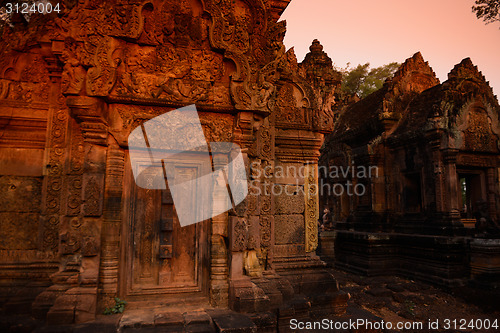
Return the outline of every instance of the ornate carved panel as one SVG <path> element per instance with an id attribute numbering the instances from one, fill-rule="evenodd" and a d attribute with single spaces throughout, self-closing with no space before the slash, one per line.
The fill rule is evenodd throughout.
<path id="1" fill-rule="evenodd" d="M 248 224 L 245 218 L 241 217 L 234 216 L 230 216 L 230 227 L 231 231 L 230 238 L 230 251 L 238 252 L 246 250 L 248 242 Z"/>
<path id="2" fill-rule="evenodd" d="M 48 174 L 45 178 L 45 193 L 43 215 L 43 249 L 46 250 L 56 251 L 58 246 L 59 233 L 58 231 L 60 219 L 61 207 L 61 198 L 63 186 L 63 177 L 65 158 L 64 154 L 66 149 L 66 137 L 68 118 L 68 111 L 60 105 L 58 108 L 54 108 L 49 135 L 49 161 L 47 167 Z"/>
<path id="3" fill-rule="evenodd" d="M 306 107 L 309 106 L 309 102 L 301 91 L 293 84 L 287 83 L 278 89 L 276 105 L 276 122 L 278 127 L 291 128 L 308 128 L 310 123 L 310 116 L 307 111 Z"/>
<path id="4" fill-rule="evenodd" d="M 317 166 L 316 164 L 307 164 L 305 170 L 305 182 L 304 186 L 305 194 L 305 239 L 306 251 L 309 252 L 313 251 L 317 248 L 318 242 L 318 222 L 319 214 L 318 189 Z"/>
<path id="5" fill-rule="evenodd" d="M 468 113 L 467 126 L 463 132 L 464 140 L 462 149 L 470 151 L 491 152 L 499 152 L 499 148 L 500 140 L 497 135 L 495 135 L 491 129 L 491 122 L 485 110 L 477 109 L 473 109 Z"/>
<path id="6" fill-rule="evenodd" d="M 84 174 L 84 185 L 83 194 L 84 198 L 83 203 L 83 212 L 84 216 L 102 216 L 103 191 L 102 190 L 104 186 L 104 175 L 100 174 Z"/>

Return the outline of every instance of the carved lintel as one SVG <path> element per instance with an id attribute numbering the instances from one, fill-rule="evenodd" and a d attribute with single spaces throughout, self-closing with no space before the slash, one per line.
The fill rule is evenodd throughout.
<path id="1" fill-rule="evenodd" d="M 323 135 L 319 133 L 315 133 L 307 131 L 296 131 L 292 130 L 278 129 L 275 133 L 275 156 L 282 162 L 298 162 L 300 163 L 308 161 L 315 163 L 318 161 L 320 154 L 319 150 L 323 142 Z"/>

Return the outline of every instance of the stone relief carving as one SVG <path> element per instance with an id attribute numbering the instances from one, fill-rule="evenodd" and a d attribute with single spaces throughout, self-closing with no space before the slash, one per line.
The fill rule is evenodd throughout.
<path id="1" fill-rule="evenodd" d="M 42 212 L 45 216 L 42 219 L 44 227 L 43 230 L 43 248 L 46 250 L 57 251 L 59 240 L 58 227 L 60 218 L 59 216 L 61 205 L 61 191 L 63 187 L 63 175 L 64 155 L 66 139 L 66 131 L 68 119 L 67 110 L 63 108 L 53 110 L 52 127 L 50 131 L 49 146 L 49 162 L 47 166 L 48 172 L 46 179 L 46 188 L 44 201 L 45 203 Z"/>
<path id="2" fill-rule="evenodd" d="M 231 243 L 230 250 L 237 252 L 246 250 L 247 246 L 248 236 L 248 225 L 245 219 L 246 218 L 230 216 L 231 228 L 231 238 L 230 236 Z"/>
<path id="3" fill-rule="evenodd" d="M 64 50 L 62 51 L 61 58 L 64 63 L 63 72 L 61 78 L 61 89 L 63 93 L 68 94 L 78 94 L 82 91 L 85 81 L 86 72 L 82 65 L 78 55 L 78 51 L 80 51 L 75 40 L 69 36 L 64 42 L 65 46 Z"/>
<path id="4" fill-rule="evenodd" d="M 83 212 L 85 216 L 100 216 L 102 213 L 102 190 L 104 182 L 103 176 L 98 174 L 97 175 L 93 175 L 85 175 L 84 180 L 85 178 L 84 199 Z"/>
<path id="5" fill-rule="evenodd" d="M 40 217 L 38 246 L 48 253 L 41 257 L 60 262 L 52 267 L 59 272 L 51 277 L 57 288 L 71 285 L 71 291 L 49 290 L 40 298 L 49 297 L 52 319 L 63 312 L 76 320 L 83 312 L 71 300 L 81 301 L 80 292 L 93 299 L 94 304 L 110 305 L 119 289 L 123 236 L 118 232 L 126 216 L 123 199 L 128 195 L 126 139 L 130 130 L 146 120 L 189 103 L 201 104 L 200 118 L 207 141 L 228 141 L 240 144 L 247 169 L 254 162 L 260 163 L 259 189 L 272 186 L 274 162 L 279 160 L 277 140 L 287 149 L 286 153 L 302 163 L 307 157 L 294 145 L 299 137 L 293 134 L 299 126 L 303 133 L 313 131 L 314 91 L 304 86 L 293 51 L 286 52 L 283 43 L 285 22 L 275 23 L 286 4 L 257 0 L 174 0 L 143 2 L 104 2 L 91 1 L 66 1 L 66 12 L 51 18 L 45 27 L 48 31 L 15 43 L 20 46 L 13 59 L 21 52 L 18 63 L 6 62 L 0 56 L 0 97 L 17 102 L 45 103 L 48 111 L 47 163 Z M 280 251 L 291 256 L 304 254 L 306 198 L 300 197 L 282 206 L 270 193 L 259 196 L 254 194 L 232 211 L 212 219 L 209 241 L 200 246 L 210 246 L 210 269 L 209 296 L 213 305 L 228 306 L 232 252 L 240 252 L 246 275 L 260 277 L 262 269 L 274 268 L 272 263 L 275 249 L 275 212 L 291 215 L 301 230 L 293 236 L 294 244 L 285 243 Z M 156 225 L 146 225 L 141 231 L 150 241 L 137 247 L 142 275 L 153 277 L 157 253 L 153 237 Z M 289 126 L 285 126 L 281 136 L 276 133 L 276 118 L 285 118 Z M 155 204 L 149 203 L 145 209 L 152 219 Z M 295 265 L 291 259 L 282 257 L 281 265 Z M 22 62 L 35 64 L 26 71 L 19 66 Z M 25 248 L 34 251 L 31 239 L 26 239 Z M 281 218 L 281 226 L 286 227 L 286 218 Z M 92 307 L 90 314 L 99 313 Z"/>
<path id="6" fill-rule="evenodd" d="M 27 103 L 46 103 L 48 99 L 50 81 L 48 71 L 42 56 L 35 51 L 29 54 L 14 52 L 5 56 L 7 60 L 0 66 L 0 99 L 9 100 Z"/>
<path id="7" fill-rule="evenodd" d="M 318 188 L 317 169 L 317 165 L 313 164 L 308 164 L 306 167 L 305 182 L 304 186 L 305 194 L 305 243 L 307 252 L 312 252 L 318 247 L 318 222 L 319 215 Z"/>

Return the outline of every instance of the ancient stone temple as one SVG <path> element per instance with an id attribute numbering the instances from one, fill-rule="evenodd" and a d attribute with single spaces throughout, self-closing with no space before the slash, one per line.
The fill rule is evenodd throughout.
<path id="1" fill-rule="evenodd" d="M 227 308 L 246 313 L 272 311 L 275 325 L 289 317 L 340 314 L 344 312 L 348 295 L 340 291 L 334 278 L 324 270 L 324 263 L 316 256 L 318 207 L 317 184 L 317 163 L 324 133 L 333 130 L 333 88 L 323 88 L 321 81 L 338 82 L 330 63 L 316 60 L 327 58 L 318 42 L 311 48 L 312 54 L 304 64 L 298 64 L 292 49 L 286 52 L 283 42 L 285 23 L 277 21 L 290 0 L 209 0 L 155 1 L 65 1 L 61 14 L 33 15 L 29 21 L 13 20 L 13 26 L 4 26 L 0 52 L 0 299 L 5 311 L 29 311 L 52 324 L 78 323 L 93 320 L 105 307 L 114 306 L 114 297 L 127 300 L 127 309 L 193 304 L 206 307 Z M 241 146 L 251 191 L 245 201 L 234 209 L 202 222 L 181 228 L 168 190 L 147 190 L 137 186 L 132 175 L 127 139 L 130 132 L 149 119 L 189 104 L 195 104 L 208 142 L 226 141 Z M 171 165 L 178 179 L 195 177 L 206 165 Z M 271 185 L 294 190 L 291 196 L 262 191 Z M 227 154 L 212 153 L 213 165 L 227 164 Z M 316 67 L 322 73 L 331 73 L 331 78 L 311 80 Z M 273 174 L 275 169 L 286 170 L 302 169 L 302 173 Z"/>
<path id="2" fill-rule="evenodd" d="M 498 285 L 500 270 L 498 263 L 500 241 L 495 240 L 500 218 L 500 106 L 490 87 L 483 76 L 467 57 L 448 74 L 448 80 L 440 84 L 434 73 L 418 52 L 403 64 L 391 79 L 386 81 L 383 88 L 351 106 L 341 114 L 332 134 L 327 137 L 321 160 L 321 188 L 349 182 L 360 187 L 357 193 L 330 193 L 322 196 L 321 207 L 330 207 L 336 220 L 335 246 L 336 266 L 370 275 L 385 274 L 401 274 L 444 285 L 460 285 L 470 281 Z M 355 172 L 331 173 L 338 167 L 351 167 Z"/>

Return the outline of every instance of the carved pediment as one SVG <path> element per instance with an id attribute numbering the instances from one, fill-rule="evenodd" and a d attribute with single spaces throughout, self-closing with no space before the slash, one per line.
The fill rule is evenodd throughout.
<path id="1" fill-rule="evenodd" d="M 500 153 L 500 130 L 498 124 L 498 119 L 494 119 L 491 114 L 488 113 L 486 109 L 476 104 L 472 106 L 457 120 L 462 123 L 457 126 L 459 133 L 457 143 L 458 148 L 467 151 L 483 152 Z"/>

